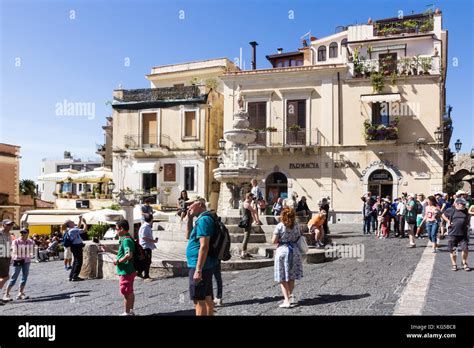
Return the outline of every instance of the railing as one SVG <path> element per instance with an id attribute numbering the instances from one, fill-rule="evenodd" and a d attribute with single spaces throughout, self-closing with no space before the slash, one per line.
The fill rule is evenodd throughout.
<path id="1" fill-rule="evenodd" d="M 432 15 L 427 14 L 425 15 L 420 15 L 406 16 L 403 18 L 395 18 L 388 20 L 377 21 L 373 25 L 373 36 L 382 36 L 399 35 L 403 33 L 422 33 L 432 31 L 434 27 L 434 20 Z"/>
<path id="2" fill-rule="evenodd" d="M 267 144 L 267 133 L 270 133 L 266 131 L 259 131 L 255 133 L 257 134 L 257 136 L 254 142 L 250 143 L 249 146 L 266 146 Z"/>
<path id="3" fill-rule="evenodd" d="M 158 88 L 136 89 L 127 90 L 123 90 L 120 100 L 124 102 L 151 101 L 166 100 L 181 100 L 198 98 L 202 95 L 201 91 L 200 86 L 196 85 L 190 86 L 170 87 Z"/>
<path id="4" fill-rule="evenodd" d="M 286 133 L 286 139 L 285 144 L 288 145 L 306 145 L 306 129 L 301 129 L 296 131 L 294 130 L 287 130 Z"/>
<path id="5" fill-rule="evenodd" d="M 398 122 L 392 122 L 388 125 L 378 124 L 373 124 L 368 121 L 364 122 L 365 133 L 364 133 L 366 141 L 376 141 L 397 140 L 398 138 Z"/>
<path id="6" fill-rule="evenodd" d="M 412 57 L 404 57 L 400 58 L 395 61 L 389 60 L 381 61 L 378 59 L 364 59 L 356 60 L 352 63 L 350 63 L 350 71 L 354 77 L 370 77 L 372 73 L 380 72 L 386 75 L 391 75 L 394 71 L 397 76 L 422 75 L 436 75 L 441 73 L 441 61 L 439 56 L 414 56 Z"/>
<path id="7" fill-rule="evenodd" d="M 124 146 L 128 149 L 133 150 L 149 148 L 155 148 L 159 147 L 158 142 L 158 134 L 142 134 L 138 135 L 124 135 Z"/>
<path id="8" fill-rule="evenodd" d="M 257 132 L 257 137 L 254 142 L 249 144 L 249 148 L 260 147 L 271 147 L 304 146 L 313 146 L 321 144 L 321 135 L 318 129 L 312 129 L 309 131 L 306 129 L 302 128 L 298 130 L 274 131 L 263 131 Z"/>
<path id="9" fill-rule="evenodd" d="M 191 143 L 185 147 L 181 147 L 176 144 L 169 135 L 163 134 L 159 136 L 156 134 L 143 134 L 139 135 L 124 135 L 124 145 L 126 149 L 133 150 L 160 149 L 173 150 L 192 149 L 199 150 L 203 150 L 200 146 L 195 143 Z"/>

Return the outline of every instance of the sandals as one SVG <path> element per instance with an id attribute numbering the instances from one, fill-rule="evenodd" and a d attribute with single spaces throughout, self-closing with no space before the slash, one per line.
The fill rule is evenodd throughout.
<path id="1" fill-rule="evenodd" d="M 453 271 L 457 271 L 458 269 L 457 265 L 452 265 L 451 271 L 452 270 Z"/>
<path id="2" fill-rule="evenodd" d="M 463 267 L 464 270 L 468 272 L 471 271 L 471 270 L 467 264 L 464 264 Z"/>

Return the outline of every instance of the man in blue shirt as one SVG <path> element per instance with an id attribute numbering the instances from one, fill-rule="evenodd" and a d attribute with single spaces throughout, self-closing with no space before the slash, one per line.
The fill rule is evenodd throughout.
<path id="1" fill-rule="evenodd" d="M 214 311 L 213 290 L 212 279 L 215 267 L 217 266 L 218 260 L 208 255 L 210 239 L 215 232 L 215 227 L 213 218 L 205 210 L 205 206 L 203 206 L 195 225 L 190 234 L 186 252 L 187 262 L 189 270 L 189 283 L 190 299 L 195 303 L 196 316 L 212 316 Z"/>
<path id="2" fill-rule="evenodd" d="M 83 247 L 84 245 L 81 236 L 84 232 L 84 230 L 77 227 L 72 220 L 66 220 L 64 223 L 67 229 L 64 235 L 68 234 L 72 244 L 71 249 L 74 258 L 72 268 L 69 277 L 69 281 L 82 281 L 83 279 L 79 277 L 81 270 L 83 262 Z M 80 215 L 78 226 L 81 226 L 83 221 Z"/>

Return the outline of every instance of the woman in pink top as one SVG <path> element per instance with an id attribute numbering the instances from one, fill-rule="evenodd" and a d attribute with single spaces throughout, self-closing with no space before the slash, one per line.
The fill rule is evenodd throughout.
<path id="1" fill-rule="evenodd" d="M 34 254 L 35 242 L 27 237 L 29 233 L 28 229 L 23 229 L 20 231 L 21 237 L 12 241 L 12 251 L 13 249 L 12 259 L 14 271 L 7 287 L 6 292 L 3 298 L 3 301 L 11 301 L 10 292 L 17 280 L 20 273 L 22 273 L 22 277 L 20 283 L 19 293 L 16 300 L 23 300 L 28 298 L 24 292 L 29 272 L 31 257 Z"/>
<path id="2" fill-rule="evenodd" d="M 428 205 L 425 209 L 425 214 L 423 218 L 422 224 L 426 222 L 426 229 L 428 233 L 429 238 L 433 245 L 433 252 L 436 253 L 438 247 L 437 238 L 438 229 L 439 225 L 438 222 L 439 216 L 441 212 L 437 204 L 436 198 L 433 196 L 428 196 Z"/>

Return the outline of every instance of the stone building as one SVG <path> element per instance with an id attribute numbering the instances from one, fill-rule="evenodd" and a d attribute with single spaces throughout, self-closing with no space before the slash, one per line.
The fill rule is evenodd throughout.
<path id="1" fill-rule="evenodd" d="M 221 77 L 224 83 L 224 130 L 232 129 L 232 116 L 237 108 L 237 90 L 243 95 L 246 110 L 250 113 L 250 127 L 258 132 L 256 141 L 250 145 L 249 159 L 263 172 L 260 183 L 267 201 L 271 203 L 278 197 L 290 197 L 294 191 L 307 197 L 310 209 L 316 210 L 321 197 L 329 197 L 332 211 L 331 218 L 334 222 L 360 221 L 362 204 L 359 198 L 369 190 L 375 195 L 397 197 L 406 192 L 434 193 L 443 189 L 443 176 L 446 170 L 445 161 L 451 134 L 450 119 L 446 115 L 445 85 L 447 69 L 447 31 L 442 29 L 442 13 L 438 10 L 432 13 L 372 21 L 362 25 L 351 25 L 331 36 L 304 41 L 301 49 L 293 52 L 284 52 L 280 48 L 276 54 L 266 56 L 273 68 L 228 72 Z"/>
<path id="2" fill-rule="evenodd" d="M 146 77 L 151 84 L 150 88 L 129 90 L 121 89 L 114 91 L 113 112 L 113 170 L 116 189 L 129 189 L 147 196 L 152 196 L 164 207 L 168 206 L 175 207 L 181 190 L 187 190 L 188 194 L 196 194 L 206 197 L 216 208 L 219 187 L 213 176 L 212 170 L 217 167 L 218 141 L 222 136 L 223 128 L 223 88 L 220 76 L 228 71 L 233 71 L 237 69 L 226 57 L 164 66 L 154 67 Z"/>
<path id="3" fill-rule="evenodd" d="M 20 197 L 19 186 L 20 146 L 0 143 L 0 220 L 6 219 L 10 219 L 18 224 L 20 219 Z"/>

